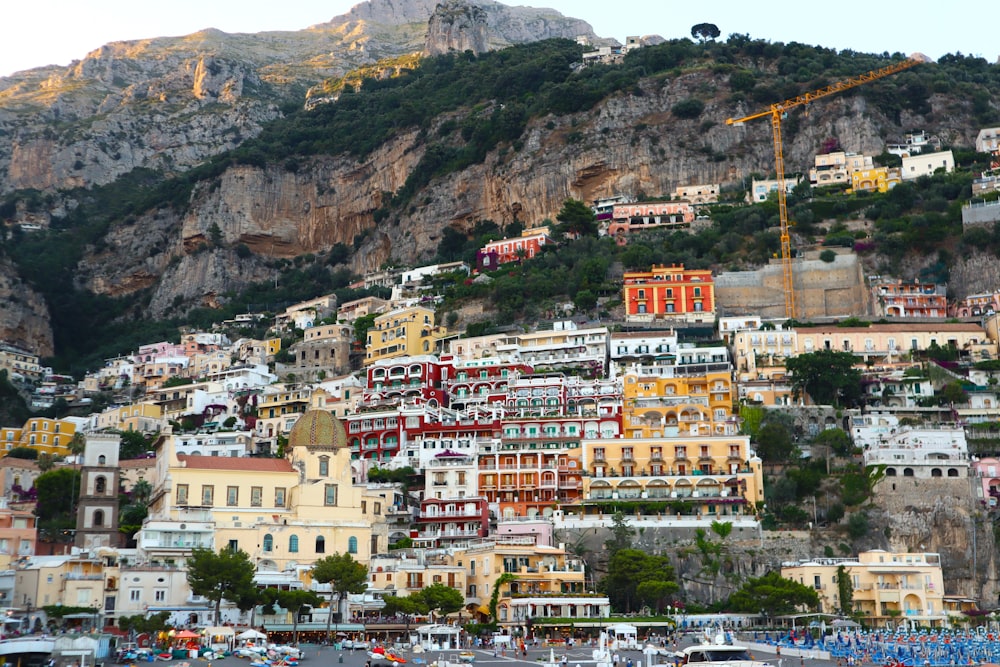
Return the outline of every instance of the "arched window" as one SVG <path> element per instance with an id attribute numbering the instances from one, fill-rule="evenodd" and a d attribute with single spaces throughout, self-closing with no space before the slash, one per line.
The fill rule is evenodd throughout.
<path id="1" fill-rule="evenodd" d="M 271 552 L 273 549 L 273 538 L 271 534 L 264 535 L 263 544 L 263 552 Z"/>
<path id="2" fill-rule="evenodd" d="M 103 510 L 96 510 L 93 515 L 93 527 L 100 527 L 104 525 L 104 514 Z"/>
<path id="3" fill-rule="evenodd" d="M 356 537 L 350 536 L 348 542 L 348 553 L 353 554 L 358 554 L 358 541 Z"/>
<path id="4" fill-rule="evenodd" d="M 105 465 L 106 463 L 106 456 L 102 454 L 103 455 L 99 455 L 98 460 L 99 465 Z"/>
<path id="5" fill-rule="evenodd" d="M 95 495 L 105 495 L 107 488 L 107 484 L 106 480 L 104 476 L 98 476 L 95 480 Z"/>
<path id="6" fill-rule="evenodd" d="M 329 475 L 329 457 L 325 456 L 319 458 L 319 474 L 321 477 L 325 477 Z"/>
<path id="7" fill-rule="evenodd" d="M 291 535 L 289 539 L 289 553 L 297 553 L 299 549 L 299 540 L 297 535 Z"/>
<path id="8" fill-rule="evenodd" d="M 317 536 L 315 542 L 315 553 L 320 554 L 325 553 L 325 538 L 322 536 Z"/>

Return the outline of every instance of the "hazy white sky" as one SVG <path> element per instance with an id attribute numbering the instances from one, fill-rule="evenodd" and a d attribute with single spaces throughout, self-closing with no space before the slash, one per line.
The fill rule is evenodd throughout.
<path id="1" fill-rule="evenodd" d="M 723 39 L 731 33 L 747 33 L 754 38 L 876 53 L 921 51 L 936 60 L 946 53 L 976 54 L 996 63 L 1000 50 L 996 29 L 1000 8 L 988 2 L 913 0 L 907 3 L 874 3 L 863 7 L 822 3 L 751 0 L 557 0 L 514 0 L 506 3 L 553 7 L 564 14 L 588 21 L 600 36 L 622 39 L 627 35 L 659 34 L 667 38 L 690 36 L 691 25 L 706 22 L 718 25 Z M 48 64 L 66 65 L 107 42 L 188 34 L 210 27 L 227 32 L 256 32 L 268 30 L 296 30 L 327 21 L 358 3 L 354 0 L 170 0 L 155 2 L 131 0 L 9 0 L 0 14 L 0 76 Z"/>

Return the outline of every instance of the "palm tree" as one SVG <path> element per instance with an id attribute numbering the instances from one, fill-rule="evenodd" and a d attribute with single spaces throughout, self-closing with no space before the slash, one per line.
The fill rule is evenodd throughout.
<path id="1" fill-rule="evenodd" d="M 75 431 L 67 445 L 70 452 L 74 455 L 80 455 L 84 453 L 86 445 L 86 437 L 82 431 Z"/>

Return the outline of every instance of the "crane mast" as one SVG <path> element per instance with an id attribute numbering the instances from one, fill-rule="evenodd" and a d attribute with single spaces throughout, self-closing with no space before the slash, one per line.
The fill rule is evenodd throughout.
<path id="1" fill-rule="evenodd" d="M 775 168 L 778 185 L 777 192 L 780 226 L 780 240 L 784 298 L 786 318 L 794 319 L 796 315 L 796 307 L 787 202 L 784 184 L 784 164 L 781 131 L 781 122 L 788 110 L 866 83 L 874 81 L 928 61 L 927 57 L 921 54 L 913 54 L 906 60 L 851 78 L 840 81 L 828 86 L 772 105 L 768 108 L 741 118 L 730 118 L 726 120 L 727 125 L 741 125 L 748 121 L 769 116 L 771 120 L 775 158 Z"/>

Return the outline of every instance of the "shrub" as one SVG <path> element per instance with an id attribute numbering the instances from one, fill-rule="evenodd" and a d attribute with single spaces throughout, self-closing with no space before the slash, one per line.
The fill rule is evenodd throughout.
<path id="1" fill-rule="evenodd" d="M 832 250 L 827 249 L 822 251 L 819 256 L 820 260 L 826 263 L 833 263 L 836 259 L 836 253 Z"/>
<path id="2" fill-rule="evenodd" d="M 697 99 L 693 98 L 689 98 L 677 103 L 671 108 L 671 112 L 677 117 L 683 119 L 693 119 L 700 116 L 704 109 L 704 103 Z"/>

